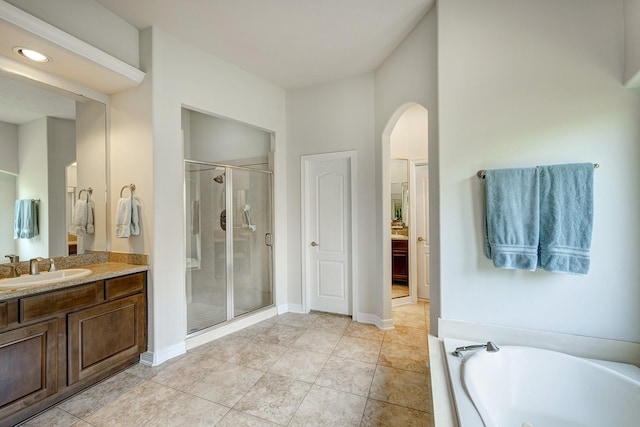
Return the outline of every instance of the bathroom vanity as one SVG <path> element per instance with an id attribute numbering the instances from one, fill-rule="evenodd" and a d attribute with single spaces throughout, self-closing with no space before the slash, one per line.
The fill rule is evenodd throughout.
<path id="1" fill-rule="evenodd" d="M 51 285 L 12 289 L 0 289 L 0 426 L 13 425 L 49 407 L 87 387 L 112 375 L 137 361 L 147 345 L 146 282 L 147 267 L 112 262 L 87 266 L 93 273 L 81 279 Z"/>
<path id="2" fill-rule="evenodd" d="M 392 278 L 393 282 L 408 283 L 409 275 L 409 261 L 408 240 L 408 236 L 400 236 L 392 235 Z"/>

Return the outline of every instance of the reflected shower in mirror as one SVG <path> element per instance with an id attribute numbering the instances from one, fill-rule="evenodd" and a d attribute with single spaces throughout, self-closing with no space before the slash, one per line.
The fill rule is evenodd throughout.
<path id="1" fill-rule="evenodd" d="M 62 96 L 63 92 L 34 81 L 12 79 L 6 74 L 0 74 L 0 166 L 0 262 L 6 262 L 5 254 L 17 254 L 22 261 L 37 257 L 54 257 L 107 249 L 106 222 L 106 105 L 78 96 Z M 16 200 L 37 199 L 39 233 L 31 238 L 14 238 L 14 213 Z M 93 207 L 93 228 L 86 222 L 84 228 L 72 227 L 73 214 L 78 205 L 79 196 Z"/>

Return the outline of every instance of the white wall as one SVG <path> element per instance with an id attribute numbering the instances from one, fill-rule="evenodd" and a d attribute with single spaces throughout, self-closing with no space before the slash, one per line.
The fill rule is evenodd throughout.
<path id="1" fill-rule="evenodd" d="M 19 175 L 17 181 L 17 199 L 40 199 L 39 210 L 39 234 L 30 239 L 16 239 L 17 252 L 23 260 L 41 256 L 48 253 L 48 238 L 49 228 L 48 224 L 49 218 L 48 214 L 47 139 L 47 117 L 20 124 L 18 129 L 19 141 Z"/>
<path id="2" fill-rule="evenodd" d="M 19 171 L 18 168 L 18 126 L 10 123 L 0 122 L 0 152 L 3 154 L 0 157 L 0 170 L 12 174 L 17 175 Z"/>
<path id="3" fill-rule="evenodd" d="M 510 0 L 448 0 L 438 5 L 440 127 L 441 292 L 443 318 L 638 342 L 640 338 L 640 264 L 637 260 L 640 241 L 640 169 L 637 164 L 640 154 L 640 99 L 622 86 L 624 46 L 622 0 L 553 0 L 514 2 Z M 474 175 L 478 169 L 518 167 L 571 162 L 598 162 L 601 166 L 595 173 L 595 213 L 590 272 L 586 278 L 540 271 L 530 272 L 495 269 L 483 255 L 482 184 Z"/>
<path id="4" fill-rule="evenodd" d="M 430 273 L 430 301 L 432 330 L 437 329 L 437 316 L 439 312 L 440 252 L 439 248 L 440 236 L 439 196 L 438 133 L 438 98 L 437 5 L 432 8 L 398 47 L 378 68 L 375 73 L 375 130 L 376 200 L 376 224 L 374 228 L 377 244 L 376 265 L 378 270 L 375 276 L 376 290 L 380 314 L 385 318 L 391 318 L 391 302 L 383 298 L 382 284 L 383 276 L 382 269 L 383 257 L 382 250 L 383 230 L 388 229 L 388 224 L 384 224 L 381 216 L 382 210 L 387 208 L 389 201 L 382 197 L 382 187 L 387 184 L 382 182 L 381 136 L 391 117 L 400 107 L 408 103 L 418 103 L 428 110 L 429 121 L 428 126 L 429 192 Z"/>
<path id="5" fill-rule="evenodd" d="M 185 142 L 189 146 L 185 148 L 185 158 L 195 160 L 225 163 L 235 160 L 260 157 L 267 158 L 271 147 L 271 134 L 260 129 L 238 122 L 184 109 L 183 114 L 183 120 L 188 117 L 189 125 L 185 130 Z"/>
<path id="6" fill-rule="evenodd" d="M 633 79 L 640 71 L 640 0 L 624 0 L 624 21 L 625 43 L 625 60 L 624 77 L 623 82 L 626 83 Z M 636 86 L 640 85 L 640 81 L 636 81 Z"/>
<path id="7" fill-rule="evenodd" d="M 356 224 L 358 239 L 354 246 L 358 254 L 359 300 L 359 312 L 376 315 L 377 311 L 375 284 L 377 280 L 374 269 L 376 246 L 375 235 L 371 232 L 375 227 L 375 218 L 371 213 L 375 208 L 374 122 L 374 77 L 372 73 L 290 92 L 287 97 L 288 149 L 289 238 L 288 268 L 289 284 L 289 303 L 294 306 L 301 304 L 301 236 L 300 211 L 301 155 L 353 150 L 357 151 L 357 179 L 356 186 L 359 217 Z"/>
<path id="8" fill-rule="evenodd" d="M 146 207 L 143 216 L 147 224 L 141 237 L 143 244 L 130 247 L 124 242 L 112 238 L 114 250 L 151 253 L 150 294 L 150 335 L 149 350 L 156 353 L 156 363 L 184 349 L 186 330 L 186 314 L 184 261 L 183 150 L 181 140 L 181 108 L 185 107 L 243 122 L 275 133 L 275 197 L 276 201 L 275 244 L 275 302 L 286 302 L 286 238 L 287 220 L 285 146 L 285 96 L 284 91 L 170 36 L 155 28 L 141 32 L 141 66 L 148 73 L 140 88 L 112 97 L 111 192 L 119 191 L 117 181 L 135 182 L 138 187 L 136 193 Z M 115 202 L 112 197 L 111 211 L 114 216 Z"/>
<path id="9" fill-rule="evenodd" d="M 71 120 L 47 117 L 47 140 L 46 155 L 48 159 L 48 197 L 49 219 L 49 244 L 47 252 L 39 256 L 50 256 L 67 254 L 66 203 L 67 199 L 66 186 L 66 166 L 75 161 L 76 153 L 75 122 Z M 103 136 L 102 147 L 104 147 L 104 131 Z"/>

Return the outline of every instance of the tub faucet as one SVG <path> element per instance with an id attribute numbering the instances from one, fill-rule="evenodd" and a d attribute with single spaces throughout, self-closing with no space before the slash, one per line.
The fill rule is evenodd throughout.
<path id="1" fill-rule="evenodd" d="M 30 275 L 37 275 L 40 273 L 39 264 L 43 259 L 44 258 L 36 257 L 38 258 L 30 259 Z"/>
<path id="2" fill-rule="evenodd" d="M 500 348 L 491 341 L 490 341 L 485 344 L 474 345 L 468 346 L 463 346 L 456 348 L 452 355 L 459 357 L 463 357 L 463 352 L 473 350 L 482 349 L 486 349 L 487 352 L 498 352 Z"/>

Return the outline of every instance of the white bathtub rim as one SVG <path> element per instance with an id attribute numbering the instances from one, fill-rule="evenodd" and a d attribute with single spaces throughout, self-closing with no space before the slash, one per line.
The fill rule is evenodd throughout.
<path id="1" fill-rule="evenodd" d="M 467 353 L 461 358 L 451 355 L 456 347 L 487 343 L 477 341 L 463 340 L 452 338 L 438 338 L 442 343 L 440 350 L 445 353 L 441 355 L 446 362 L 445 368 L 448 381 L 448 391 L 451 396 L 451 405 L 456 417 L 455 423 L 450 425 L 469 427 L 484 427 L 485 425 L 478 410 L 464 387 L 461 377 L 461 366 L 474 352 Z M 640 384 L 640 368 L 624 363 L 574 356 L 563 352 L 541 348 L 540 350 L 550 351 L 570 357 L 577 357 L 609 371 L 615 375 L 619 375 Z M 540 348 L 533 346 L 507 345 L 503 347 L 519 347 Z M 434 411 L 441 410 L 444 408 L 435 408 Z M 499 347 L 501 343 L 495 342 Z M 434 387 L 433 394 L 437 392 Z"/>

